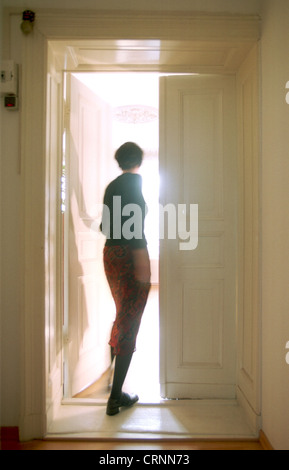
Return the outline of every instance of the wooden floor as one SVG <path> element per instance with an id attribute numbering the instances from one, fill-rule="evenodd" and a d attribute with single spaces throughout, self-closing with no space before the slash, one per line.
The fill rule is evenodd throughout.
<path id="1" fill-rule="evenodd" d="M 56 440 L 52 441 L 48 440 L 36 440 L 30 442 L 17 444 L 12 442 L 2 442 L 2 450 L 73 450 L 124 451 L 128 450 L 137 451 L 159 451 L 163 450 L 174 451 L 212 450 L 265 450 L 260 441 L 183 441 L 167 441 L 151 442 L 143 441 L 139 442 L 133 441 L 90 441 L 72 440 L 68 441 Z"/>
<path id="2" fill-rule="evenodd" d="M 78 439 L 72 440 L 59 439 L 35 440 L 23 443 L 19 443 L 19 433 L 18 428 L 1 428 L 0 450 L 85 450 L 108 451 L 151 451 L 148 453 L 160 451 L 183 451 L 206 450 L 274 450 L 263 431 L 260 432 L 260 438 L 255 440 L 208 440 L 188 439 L 184 440 L 178 439 L 172 440 L 166 439 L 152 440 L 154 439 L 143 440 L 129 439 L 131 440 L 117 439 L 112 439 L 84 440 Z"/>

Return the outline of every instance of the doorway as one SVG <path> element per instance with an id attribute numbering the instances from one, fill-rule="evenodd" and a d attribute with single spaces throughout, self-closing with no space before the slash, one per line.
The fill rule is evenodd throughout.
<path id="1" fill-rule="evenodd" d="M 237 302 L 235 280 L 237 276 L 237 210 L 236 93 L 236 77 L 211 75 L 160 76 L 161 96 L 161 128 L 166 130 L 162 135 L 161 147 L 162 151 L 161 167 L 165 174 L 165 184 L 161 192 L 162 205 L 180 202 L 198 202 L 200 207 L 200 235 L 197 251 L 182 252 L 178 247 L 181 237 L 162 241 L 161 278 L 161 293 L 163 309 L 161 319 L 161 394 L 158 381 L 149 383 L 148 389 L 142 386 L 141 380 L 151 379 L 152 371 L 146 357 L 147 372 L 143 367 L 141 357 L 136 354 L 126 385 L 135 384 L 141 396 L 141 401 L 149 406 L 154 402 L 160 403 L 159 397 L 187 399 L 184 406 L 193 406 L 188 399 L 223 399 L 230 408 L 230 415 L 236 404 L 236 318 Z M 88 305 L 96 303 L 104 291 L 101 287 L 100 270 L 96 278 L 91 269 L 93 263 L 100 269 L 102 258 L 97 258 L 101 244 L 90 253 L 93 206 L 92 202 L 96 196 L 89 183 L 93 170 L 99 177 L 100 187 L 106 183 L 99 175 L 106 175 L 107 183 L 118 173 L 117 169 L 104 165 L 103 132 L 110 136 L 107 140 L 113 143 L 114 139 L 107 124 L 113 116 L 108 101 L 100 92 L 100 84 L 96 85 L 98 93 L 92 92 L 91 87 L 79 80 L 75 73 L 71 78 L 70 127 L 70 195 L 72 211 L 77 208 L 81 221 L 74 217 L 77 211 L 72 214 L 74 227 L 78 227 L 78 233 L 73 233 L 73 242 L 79 243 L 81 266 L 83 270 L 78 275 L 78 283 L 71 290 L 74 296 L 76 292 L 81 297 L 72 302 L 78 308 L 75 331 L 80 347 L 75 369 L 74 386 L 92 376 L 85 364 L 95 371 L 95 362 L 88 363 L 91 350 L 95 359 L 95 351 L 107 361 L 103 348 L 96 345 L 92 333 L 99 331 L 99 321 L 94 324 L 91 318 L 96 312 Z M 95 385 L 98 379 L 90 387 L 70 396 L 80 398 L 100 399 L 99 405 L 105 403 Z M 117 113 L 124 114 L 126 121 L 130 119 L 128 105 L 117 106 Z M 100 151 L 102 156 L 99 167 L 95 166 L 95 154 Z M 147 335 L 144 328 L 144 351 L 147 351 Z M 91 145 L 91 133 L 100 146 Z M 112 145 L 110 155 L 123 140 Z M 238 406 L 238 414 L 244 425 L 242 412 Z M 104 366 L 99 369 L 102 384 Z M 142 429 L 146 428 L 145 419 L 142 415 Z M 125 425 L 134 428 L 135 424 L 128 424 L 124 417 Z M 133 119 L 138 111 L 134 104 Z M 71 352 L 75 355 L 76 348 L 71 346 Z M 91 347 L 91 339 L 96 347 L 94 351 Z M 99 285 L 96 296 L 94 284 Z M 101 126 L 96 125 L 101 115 Z M 69 249 L 69 253 L 73 258 L 73 249 Z M 142 347 L 142 330 L 139 338 Z M 152 177 L 149 188 L 152 193 Z M 126 134 L 121 131 L 121 139 Z M 158 166 L 158 159 L 153 163 Z M 88 226 L 89 234 L 84 229 Z"/>
<path id="2" fill-rule="evenodd" d="M 201 243 L 196 257 L 188 259 L 185 252 L 177 259 L 175 246 L 162 244 L 163 261 L 161 285 L 165 286 L 161 300 L 163 314 L 160 327 L 162 342 L 160 362 L 162 367 L 161 372 L 162 396 L 172 398 L 227 398 L 242 400 L 242 392 L 236 369 L 236 353 L 242 359 L 248 349 L 239 348 L 251 341 L 252 337 L 242 316 L 243 312 L 238 309 L 238 342 L 235 335 L 237 301 L 234 288 L 227 287 L 233 283 L 242 282 L 235 268 L 229 272 L 224 267 L 225 258 L 235 264 L 238 251 L 237 244 L 240 248 L 238 270 L 242 268 L 243 249 L 250 250 L 248 241 L 242 246 L 242 231 L 239 244 L 235 238 L 237 221 L 230 223 L 230 218 L 222 225 L 224 214 L 240 213 L 239 227 L 250 224 L 252 219 L 243 219 L 243 195 L 240 191 L 240 200 L 230 196 L 230 189 L 234 192 L 243 185 L 242 173 L 236 175 L 237 149 L 223 158 L 224 135 L 228 135 L 235 146 L 237 122 L 236 101 L 241 101 L 238 117 L 242 122 L 251 112 L 251 107 L 255 106 L 252 90 L 257 76 L 255 66 L 257 62 L 254 50 L 237 75 L 200 75 L 191 82 L 189 77 L 184 77 L 181 84 L 178 77 L 163 77 L 161 93 L 161 165 L 167 194 L 161 193 L 164 205 L 172 200 L 168 188 L 173 190 L 174 201 L 199 202 L 192 194 L 196 189 L 203 198 L 203 220 L 202 237 L 209 243 L 205 246 Z M 107 171 L 106 167 L 95 168 L 95 152 L 100 151 L 104 156 L 113 155 L 113 151 L 102 147 L 103 141 L 107 143 L 110 139 L 93 139 L 101 148 L 94 147 L 92 152 L 84 133 L 95 129 L 101 134 L 108 131 L 107 120 L 111 113 L 104 100 L 95 99 L 95 93 L 81 98 L 77 103 L 67 105 L 76 129 L 70 150 L 75 146 L 78 150 L 75 155 L 88 153 L 92 164 L 82 165 L 80 160 L 75 168 L 81 169 L 83 179 L 89 184 L 79 185 L 78 171 L 74 172 L 76 190 L 83 186 L 94 197 L 96 203 L 102 198 L 105 178 L 101 178 L 98 195 L 90 184 L 92 167 L 98 175 Z M 87 272 L 80 273 L 78 281 L 71 291 L 81 295 L 72 304 L 77 307 L 76 320 L 83 330 L 75 329 L 75 339 L 68 335 L 64 347 L 77 352 L 77 381 L 84 370 L 87 375 L 86 384 L 91 383 L 91 370 L 95 370 L 95 363 L 91 361 L 91 367 L 82 368 L 81 359 L 87 360 L 90 350 L 91 328 L 87 328 L 89 317 L 85 304 L 89 295 L 97 301 L 101 296 L 102 288 L 96 296 L 95 287 L 98 283 L 91 271 L 92 263 L 89 253 L 89 241 L 85 228 L 91 217 L 89 200 L 83 192 L 78 201 L 82 220 L 77 238 L 82 250 L 80 258 L 87 263 Z M 209 190 L 205 194 L 194 172 L 194 186 L 190 177 L 195 162 L 204 176 L 210 178 L 210 185 L 202 185 Z M 190 158 L 190 149 L 194 143 L 192 122 L 196 123 L 198 147 Z M 243 132 L 248 132 L 243 138 L 248 141 L 242 150 L 246 151 L 250 148 L 251 129 L 246 127 Z M 211 141 L 206 138 L 206 132 L 199 133 L 207 127 L 206 121 L 209 116 Z M 202 310 L 207 314 L 193 318 L 190 312 Z M 225 321 L 224 304 L 231 305 L 228 316 Z M 228 348 L 223 344 L 224 333 L 232 348 Z M 210 383 L 210 370 L 215 371 L 215 381 Z M 194 348 L 190 340 L 190 331 L 194 331 Z M 225 249 L 228 245 L 235 256 L 229 256 Z M 240 364 L 242 374 L 250 364 Z M 247 154 L 248 172 L 252 156 Z M 225 289 L 230 298 L 229 302 L 223 297 Z M 216 162 L 214 158 L 215 143 L 218 150 Z M 224 187 L 224 171 L 228 172 L 225 177 L 228 185 Z M 232 211 L 232 206 L 239 203 L 238 210 Z M 214 273 L 213 278 L 205 277 L 206 273 Z M 100 244 L 94 249 L 95 254 L 101 248 Z M 248 316 L 252 313 L 247 308 L 244 314 Z M 203 145 L 205 158 L 200 157 Z M 206 341 L 199 341 L 205 332 Z M 244 154 L 240 151 L 241 167 Z M 106 118 L 99 121 L 99 113 Z M 81 349 L 73 347 L 73 340 Z M 207 259 L 203 260 L 200 254 L 207 255 Z M 104 346 L 99 345 L 99 351 L 104 351 Z M 227 114 L 228 104 L 233 107 Z M 76 391 L 82 390 L 78 383 Z M 111 178 L 107 174 L 107 183 Z M 252 202 L 246 199 L 246 205 Z M 213 309 L 217 312 L 212 316 Z"/>
<path id="3" fill-rule="evenodd" d="M 104 238 L 99 232 L 102 199 L 105 187 L 121 173 L 113 157 L 118 147 L 127 141 L 134 141 L 144 149 L 144 160 L 140 172 L 143 179 L 143 192 L 148 208 L 145 229 L 150 257 L 152 274 L 152 287 L 138 338 L 137 348 L 125 384 L 125 389 L 138 391 L 142 402 L 160 400 L 159 369 L 159 251 L 158 215 L 159 195 L 159 73 L 77 73 L 66 76 L 66 104 L 69 109 L 68 127 L 64 133 L 66 139 L 63 163 L 66 195 L 62 204 L 65 208 L 64 239 L 65 266 L 64 289 L 66 293 L 64 327 L 70 339 L 65 350 L 64 362 L 66 371 L 65 398 L 107 399 L 108 387 L 113 371 L 110 366 L 108 339 L 114 316 L 114 307 L 102 267 L 102 254 Z"/>
<path id="4" fill-rule="evenodd" d="M 63 394 L 63 355 L 61 278 L 62 244 L 60 204 L 59 183 L 61 152 L 62 93 L 62 71 L 105 70 L 156 70 L 160 72 L 220 73 L 235 75 L 237 79 L 238 125 L 238 151 L 240 200 L 238 282 L 237 399 L 248 416 L 255 430 L 260 429 L 260 375 L 261 365 L 260 342 L 260 261 L 259 146 L 259 41 L 261 37 L 261 18 L 248 15 L 230 15 L 200 14 L 193 12 L 132 12 L 74 11 L 69 9 L 63 14 L 39 9 L 39 21 L 32 40 L 23 41 L 23 53 L 22 162 L 23 167 L 22 202 L 23 225 L 22 282 L 23 299 L 21 317 L 22 321 L 21 362 L 23 399 L 21 405 L 21 438 L 26 440 L 44 437 L 55 417 L 55 409 L 61 405 Z M 139 61 L 139 51 L 144 51 Z M 232 437 L 238 435 L 235 428 Z M 35 56 L 38 61 L 35 68 Z"/>
<path id="5" fill-rule="evenodd" d="M 102 264 L 103 238 L 97 233 L 100 220 L 98 212 L 106 185 L 120 172 L 113 160 L 114 151 L 125 141 L 135 140 L 146 152 L 142 170 L 144 195 L 149 207 L 146 229 L 153 273 L 152 295 L 158 300 L 159 241 L 161 246 L 161 328 L 160 332 L 161 348 L 158 342 L 158 311 L 153 315 L 144 335 L 144 344 L 135 356 L 128 380 L 133 383 L 133 377 L 143 378 L 143 388 L 135 379 L 135 385 L 145 391 L 146 399 L 152 395 L 159 399 L 158 387 L 159 351 L 161 349 L 161 396 L 167 398 L 217 398 L 234 399 L 236 395 L 236 323 L 237 297 L 235 280 L 237 276 L 237 216 L 236 77 L 220 75 L 177 75 L 139 74 L 70 74 L 67 80 L 69 111 L 68 147 L 67 170 L 68 188 L 65 237 L 67 258 L 67 298 L 65 328 L 69 330 L 69 342 L 65 349 L 67 397 L 92 397 L 92 390 L 99 381 L 107 377 L 110 364 L 108 342 L 114 311 Z M 199 206 L 197 244 L 193 249 L 188 242 L 192 230 L 191 205 Z M 158 168 L 159 128 L 161 136 L 161 167 L 163 182 L 159 207 L 159 177 Z M 159 240 L 159 215 L 167 219 L 167 233 Z M 179 208 L 184 212 L 186 229 L 180 234 Z M 158 117 L 159 86 L 161 90 L 161 113 Z M 154 352 L 149 360 L 147 350 Z M 144 316 L 142 332 L 147 324 Z"/>

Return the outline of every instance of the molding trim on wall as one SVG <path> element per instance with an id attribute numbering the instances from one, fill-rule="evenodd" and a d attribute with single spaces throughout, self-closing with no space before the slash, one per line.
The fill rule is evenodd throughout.
<path id="1" fill-rule="evenodd" d="M 48 37 L 53 34 L 57 40 L 60 26 L 62 37 L 71 36 L 71 27 L 75 32 L 75 38 L 94 38 L 97 30 L 97 35 L 103 39 L 131 39 L 140 38 L 140 31 L 142 39 L 162 39 L 177 40 L 185 35 L 182 33 L 186 30 L 186 40 L 223 40 L 234 39 L 240 41 L 259 40 L 261 32 L 261 25 L 260 18 L 256 16 L 220 15 L 195 14 L 191 12 L 158 12 L 98 11 L 62 11 L 45 10 L 37 12 L 37 21 L 35 25 Z"/>
<path id="2" fill-rule="evenodd" d="M 181 37 L 189 40 L 208 41 L 212 40 L 225 41 L 232 40 L 239 41 L 258 41 L 261 36 L 261 19 L 258 15 L 218 14 L 196 13 L 189 11 L 174 12 L 162 11 L 129 11 L 117 10 L 113 11 L 101 10 L 36 9 L 35 29 L 39 31 L 48 39 L 60 39 L 71 38 L 71 30 L 75 39 L 95 39 L 96 36 L 102 39 L 146 39 L 177 40 Z M 4 8 L 4 15 L 19 15 L 23 13 L 19 8 Z"/>

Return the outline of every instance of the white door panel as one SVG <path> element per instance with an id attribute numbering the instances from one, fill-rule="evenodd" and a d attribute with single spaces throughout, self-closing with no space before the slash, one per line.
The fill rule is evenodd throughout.
<path id="1" fill-rule="evenodd" d="M 173 398 L 192 397 L 233 397 L 235 392 L 236 262 L 236 140 L 235 78 L 214 76 L 161 77 L 160 161 L 162 183 L 161 204 L 198 204 L 199 223 L 198 232 L 198 248 L 190 251 L 180 251 L 180 239 L 161 241 L 161 273 L 160 277 L 161 293 L 161 375 L 162 395 Z"/>
<path id="2" fill-rule="evenodd" d="M 109 364 L 109 351 L 108 342 L 112 319 L 110 313 L 114 311 L 108 307 L 106 299 L 111 297 L 107 293 L 108 288 L 103 267 L 102 254 L 105 238 L 95 232 L 96 226 L 95 222 L 102 200 L 106 181 L 107 159 L 110 154 L 109 147 L 110 111 L 109 106 L 92 92 L 75 77 L 71 75 L 70 101 L 69 158 L 67 163 L 68 181 L 68 206 L 69 220 L 68 241 L 68 354 L 69 390 L 68 395 L 73 396 L 99 378 Z"/>

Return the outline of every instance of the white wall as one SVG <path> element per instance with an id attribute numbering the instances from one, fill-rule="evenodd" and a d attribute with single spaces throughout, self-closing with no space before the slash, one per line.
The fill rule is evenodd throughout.
<path id="1" fill-rule="evenodd" d="M 288 214 L 289 190 L 289 106 L 285 102 L 285 85 L 289 78 L 289 4 L 287 0 L 171 0 L 106 0 L 105 9 L 169 9 L 217 12 L 227 11 L 234 13 L 258 13 L 263 4 L 264 26 L 264 36 L 262 41 L 263 81 L 263 158 L 262 165 L 263 177 L 262 181 L 263 249 L 262 281 L 263 322 L 263 429 L 275 447 L 289 449 L 289 367 L 285 361 L 285 345 L 289 338 L 289 218 Z M 1 277 L 2 287 L 1 310 L 1 355 L 2 359 L 1 374 L 2 399 L 1 410 L 1 426 L 19 426 L 20 391 L 19 348 L 20 321 L 19 250 L 21 235 L 19 231 L 20 209 L 20 189 L 21 177 L 19 173 L 19 113 L 6 113 L 1 105 L 1 193 Z M 19 29 L 19 25 L 16 20 L 12 26 L 10 41 L 11 47 L 10 52 L 5 50 L 6 58 L 12 58 L 21 64 L 21 42 L 23 38 Z M 79 8 L 79 0 L 30 0 L 28 4 L 30 9 L 45 8 Z M 2 6 L 17 7 L 21 11 L 27 7 L 27 0 L 2 0 Z M 82 0 L 81 8 L 95 8 L 103 6 L 103 0 Z"/>
<path id="2" fill-rule="evenodd" d="M 1 96 L 0 105 L 1 135 L 0 139 L 1 159 L 0 183 L 1 187 L 0 200 L 1 211 L 0 215 L 1 231 L 0 245 L 1 259 L 1 285 L 0 289 L 1 295 L 1 340 L 0 344 L 1 348 L 1 426 L 14 426 L 18 423 L 20 408 L 20 287 L 19 279 L 20 273 L 20 186 L 21 182 L 20 175 L 20 160 L 19 135 L 20 113 L 3 109 L 3 100 Z M 14 39 L 11 43 L 11 56 L 17 63 L 21 65 L 21 56 L 19 48 L 15 45 L 21 38 L 17 20 L 12 26 L 11 35 Z M 9 59 L 3 45 L 3 57 Z"/>
<path id="3" fill-rule="evenodd" d="M 289 106 L 285 101 L 285 85 L 289 78 L 289 0 L 264 0 L 263 19 L 262 58 L 263 138 L 262 164 L 263 180 L 262 210 L 263 224 L 263 280 L 262 287 L 263 321 L 263 385 L 262 389 L 263 401 L 263 429 L 273 446 L 277 449 L 289 449 L 289 368 L 285 360 L 286 353 L 285 346 L 289 339 Z"/>

